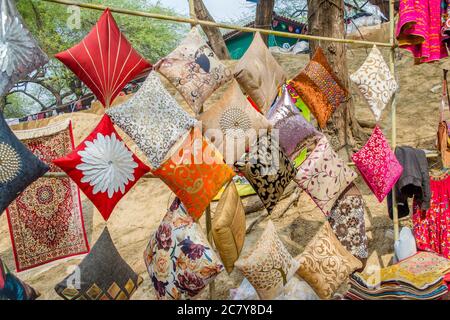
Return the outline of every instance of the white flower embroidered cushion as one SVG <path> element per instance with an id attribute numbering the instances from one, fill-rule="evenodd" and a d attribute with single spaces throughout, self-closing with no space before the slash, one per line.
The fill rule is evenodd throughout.
<path id="1" fill-rule="evenodd" d="M 375 45 L 364 63 L 350 78 L 356 84 L 368 103 L 377 121 L 380 120 L 382 112 L 385 108 L 398 88 L 398 85 L 383 57 L 378 48 Z"/>
<path id="2" fill-rule="evenodd" d="M 70 176 L 97 208 L 106 221 L 108 220 L 115 206 L 121 199 L 145 173 L 149 172 L 150 168 L 144 164 L 129 150 L 116 131 L 109 117 L 106 114 L 91 134 L 71 153 L 62 158 L 52 161 Z"/>
<path id="3" fill-rule="evenodd" d="M 107 109 L 106 113 L 110 116 L 112 121 L 123 130 L 126 134 L 132 138 L 140 149 L 147 157 L 153 170 L 160 167 L 167 154 L 174 144 L 196 124 L 196 120 L 183 110 L 163 86 L 157 73 L 151 72 L 139 91 L 131 98 L 126 102 L 118 106 Z"/>

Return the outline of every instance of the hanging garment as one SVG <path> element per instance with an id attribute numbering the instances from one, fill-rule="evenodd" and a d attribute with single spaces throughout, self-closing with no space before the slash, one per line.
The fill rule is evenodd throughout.
<path id="1" fill-rule="evenodd" d="M 430 181 L 432 198 L 430 209 L 426 211 L 421 209 L 420 203 L 414 202 L 414 211 L 413 215 L 414 231 L 414 235 L 416 239 L 417 247 L 420 250 L 435 252 L 447 258 L 450 258 L 450 175 L 446 174 L 442 177 L 433 177 Z"/>
<path id="2" fill-rule="evenodd" d="M 437 139 L 437 148 L 441 155 L 442 162 L 444 167 L 449 168 L 450 166 L 450 122 L 445 120 L 445 111 L 448 110 L 450 111 L 450 97 L 449 95 L 447 78 L 448 70 L 443 69 L 443 81 L 442 90 L 443 88 L 442 97 L 440 111 L 440 121 L 438 126 Z"/>

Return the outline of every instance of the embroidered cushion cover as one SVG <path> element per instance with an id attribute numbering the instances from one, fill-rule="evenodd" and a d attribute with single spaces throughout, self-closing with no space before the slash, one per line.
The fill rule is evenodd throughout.
<path id="1" fill-rule="evenodd" d="M 381 114 L 398 88 L 398 85 L 383 57 L 378 48 L 375 45 L 364 63 L 355 73 L 350 76 L 350 79 L 356 84 L 368 103 L 375 117 L 376 121 L 380 121 Z"/>
<path id="2" fill-rule="evenodd" d="M 183 97 L 191 108 L 198 114 L 203 104 L 220 86 L 232 79 L 231 71 L 221 62 L 200 34 L 198 27 L 193 27 L 190 32 L 177 48 L 167 56 L 159 61 L 154 68 L 163 75 L 173 84 Z"/>
<path id="3" fill-rule="evenodd" d="M 294 275 L 299 266 L 298 262 L 292 257 L 283 244 L 278 235 L 272 221 L 269 221 L 263 233 L 253 249 L 251 250 L 251 254 L 236 261 L 235 265 L 250 282 L 257 292 L 260 299 L 265 300 L 273 299 L 281 294 L 284 288 L 288 282 Z"/>
<path id="4" fill-rule="evenodd" d="M 121 199 L 135 184 L 144 174 L 151 170 L 137 158 L 127 147 L 115 129 L 109 117 L 105 114 L 101 121 L 88 137 L 71 153 L 61 158 L 52 161 L 70 176 L 97 208 L 106 221 L 108 219 L 116 205 Z"/>
<path id="5" fill-rule="evenodd" d="M 2 27 L 0 31 L 0 41 L 2 44 L 0 51 L 0 95 L 2 96 L 10 90 L 16 82 L 25 76 L 48 62 L 48 58 L 45 53 L 41 50 L 30 32 L 25 26 L 19 13 L 16 8 L 14 0 L 2 0 L 0 3 L 0 23 Z"/>
<path id="6" fill-rule="evenodd" d="M 105 227 L 91 251 L 82 261 L 78 266 L 76 270 L 54 287 L 57 294 L 66 300 L 129 300 L 133 294 L 143 281 L 122 258 L 114 245 L 107 227 Z"/>
<path id="7" fill-rule="evenodd" d="M 0 300 L 33 300 L 37 299 L 40 295 L 36 290 L 18 278 L 12 273 L 9 270 L 0 258 Z"/>
<path id="8" fill-rule="evenodd" d="M 357 174 L 353 170 L 349 168 L 343 160 L 339 158 L 332 148 L 326 137 L 322 136 L 313 152 L 309 156 L 306 161 L 301 164 L 296 175 L 295 180 L 302 189 L 306 191 L 317 205 L 323 212 L 325 216 L 329 216 L 336 201 L 343 191 L 357 178 Z"/>
<path id="9" fill-rule="evenodd" d="M 380 202 L 382 202 L 386 196 L 391 190 L 402 174 L 403 168 L 395 156 L 390 147 L 379 126 L 376 126 L 370 138 L 363 148 L 353 155 L 352 159 L 367 184 Z"/>
<path id="10" fill-rule="evenodd" d="M 252 99 L 263 113 L 267 112 L 276 97 L 278 89 L 286 80 L 286 74 L 277 62 L 270 52 L 259 33 L 255 33 L 254 39 L 244 55 L 239 61 L 234 70 L 234 76 L 244 90 Z"/>
<path id="11" fill-rule="evenodd" d="M 296 258 L 300 265 L 296 274 L 306 281 L 315 291 L 321 299 L 328 299 L 332 298 L 337 289 L 342 285 L 355 270 L 362 268 L 362 263 L 348 252 L 337 239 L 328 223 L 325 223 L 324 225 L 305 249 L 303 253 Z"/>
<path id="12" fill-rule="evenodd" d="M 7 207 L 25 188 L 49 170 L 49 167 L 41 161 L 20 142 L 12 132 L 5 121 L 2 113 L 0 111 L 0 216 Z"/>
<path id="13" fill-rule="evenodd" d="M 157 73 L 151 72 L 137 93 L 125 103 L 118 106 L 107 109 L 106 113 L 110 116 L 112 121 L 123 130 L 126 134 L 132 138 L 140 149 L 147 157 L 153 170 L 159 168 L 163 160 L 172 146 L 186 133 L 195 125 L 196 120 L 183 110 L 169 93 L 163 86 Z"/>
<path id="14" fill-rule="evenodd" d="M 232 273 L 234 266 L 234 262 L 238 259 L 244 244 L 246 231 L 246 224 L 245 211 L 243 206 L 235 184 L 232 180 L 226 188 L 216 208 L 212 223 L 212 233 L 216 247 L 227 272 Z"/>
<path id="15" fill-rule="evenodd" d="M 298 93 L 315 117 L 320 127 L 325 128 L 328 121 L 334 111 L 341 103 L 345 101 L 348 93 L 345 89 L 329 64 L 327 59 L 324 54 L 322 48 L 319 47 L 311 60 L 305 68 L 290 83 Z"/>
<path id="16" fill-rule="evenodd" d="M 109 9 L 106 9 L 96 24 L 86 37 L 78 44 L 63 52 L 56 54 L 55 57 L 63 63 L 76 74 L 77 77 L 94 93 L 97 98 L 105 107 L 109 107 L 117 96 L 128 82 L 132 80 L 144 70 L 150 68 L 152 65 L 136 52 L 126 38 L 120 31 Z"/>
<path id="17" fill-rule="evenodd" d="M 157 297 L 159 299 L 176 300 L 192 298 L 196 296 L 223 270 L 223 266 L 213 250 L 212 250 L 200 225 L 193 220 L 186 212 L 177 198 L 169 210 L 151 239 L 144 253 L 144 260 Z"/>

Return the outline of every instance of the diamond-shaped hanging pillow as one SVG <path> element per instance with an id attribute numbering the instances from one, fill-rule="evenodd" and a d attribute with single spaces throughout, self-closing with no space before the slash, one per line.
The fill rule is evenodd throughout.
<path id="1" fill-rule="evenodd" d="M 121 199 L 150 168 L 141 162 L 129 149 L 122 140 L 117 132 L 108 116 L 104 115 L 101 121 L 89 136 L 71 153 L 62 158 L 52 161 L 68 174 L 76 183 L 97 208 L 106 221 L 108 220 L 115 206 Z"/>
<path id="2" fill-rule="evenodd" d="M 109 107 L 117 96 L 128 82 L 132 80 L 144 70 L 150 68 L 151 64 L 144 59 L 131 45 L 126 38 L 120 31 L 109 9 L 106 9 L 96 24 L 90 32 L 80 43 L 65 51 L 54 55 L 58 59 L 74 72 L 79 79 L 94 93 L 97 98 L 105 107 Z"/>
<path id="3" fill-rule="evenodd" d="M 362 66 L 353 74 L 349 78 L 356 84 L 368 103 L 375 117 L 376 121 L 380 121 L 381 114 L 394 95 L 398 88 L 398 85 L 383 57 L 378 48 L 375 45 Z"/>

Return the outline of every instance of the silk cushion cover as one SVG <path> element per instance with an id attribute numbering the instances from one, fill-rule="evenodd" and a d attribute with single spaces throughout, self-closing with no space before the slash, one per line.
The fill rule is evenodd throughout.
<path id="1" fill-rule="evenodd" d="M 37 299 L 40 295 L 36 290 L 21 280 L 12 273 L 9 270 L 0 258 L 0 300 L 33 300 Z"/>

